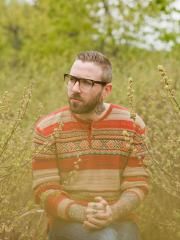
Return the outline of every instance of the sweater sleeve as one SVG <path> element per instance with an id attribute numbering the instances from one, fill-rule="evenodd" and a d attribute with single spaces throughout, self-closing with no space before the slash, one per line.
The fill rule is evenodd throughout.
<path id="1" fill-rule="evenodd" d="M 32 163 L 33 181 L 33 187 L 35 198 L 36 203 L 41 205 L 50 216 L 59 217 L 63 219 L 67 219 L 67 210 L 73 202 L 68 195 L 63 189 L 62 185 L 60 184 L 61 180 L 58 170 L 56 155 L 55 140 L 54 142 L 53 134 L 50 135 L 51 129 L 46 129 L 42 127 L 39 127 L 39 123 L 35 128 L 34 138 L 33 143 L 33 159 Z"/>
<path id="2" fill-rule="evenodd" d="M 138 115 L 134 124 L 134 132 L 129 138 L 130 143 L 131 147 L 129 153 L 129 157 L 128 157 L 126 166 L 122 174 L 121 192 L 122 193 L 119 199 L 116 203 L 112 205 L 113 214 L 115 219 L 126 216 L 138 206 L 143 200 L 147 194 L 149 189 L 148 182 L 148 172 L 144 163 L 147 153 L 146 149 L 145 140 L 146 130 L 145 125 L 141 118 Z"/>

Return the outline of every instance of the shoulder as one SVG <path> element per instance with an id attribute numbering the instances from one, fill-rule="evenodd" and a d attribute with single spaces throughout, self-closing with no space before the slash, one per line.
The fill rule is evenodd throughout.
<path id="1" fill-rule="evenodd" d="M 50 135 L 57 126 L 62 120 L 65 117 L 70 116 L 70 114 L 69 107 L 66 106 L 50 113 L 49 114 L 42 117 L 38 119 L 38 120 L 35 125 L 35 131 L 46 136 Z"/>
<path id="2" fill-rule="evenodd" d="M 120 120 L 125 121 L 130 123 L 134 123 L 136 128 L 144 130 L 145 128 L 146 127 L 144 122 L 142 118 L 137 114 L 136 113 L 135 122 L 131 117 L 131 113 L 129 109 L 123 106 L 118 105 L 114 104 L 112 104 L 112 109 L 111 114 L 114 120 Z"/>

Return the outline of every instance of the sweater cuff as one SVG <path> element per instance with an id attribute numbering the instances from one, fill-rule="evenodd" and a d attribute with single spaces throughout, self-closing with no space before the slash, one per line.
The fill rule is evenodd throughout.
<path id="1" fill-rule="evenodd" d="M 60 201 L 57 207 L 57 213 L 58 217 L 62 218 L 60 219 L 66 219 L 66 221 L 69 217 L 67 211 L 70 205 L 74 203 L 74 201 L 68 198 L 65 198 L 61 201 Z"/>

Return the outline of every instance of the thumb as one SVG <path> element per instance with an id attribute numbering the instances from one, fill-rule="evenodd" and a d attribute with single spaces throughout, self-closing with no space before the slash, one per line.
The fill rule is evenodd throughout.
<path id="1" fill-rule="evenodd" d="M 100 202 L 105 206 L 109 205 L 108 204 L 108 203 L 105 199 L 100 196 L 96 196 L 98 197 L 95 197 L 95 201 Z"/>

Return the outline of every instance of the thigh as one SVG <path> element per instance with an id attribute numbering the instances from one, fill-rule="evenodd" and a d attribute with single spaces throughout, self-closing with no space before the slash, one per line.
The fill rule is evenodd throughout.
<path id="1" fill-rule="evenodd" d="M 131 221 L 125 221 L 121 222 L 113 224 L 113 225 L 117 232 L 118 236 L 118 240 L 141 240 L 139 228 L 138 228 L 137 224 Z"/>
<path id="2" fill-rule="evenodd" d="M 118 240 L 118 235 L 116 230 L 112 227 L 111 226 L 100 230 L 89 230 L 84 227 L 81 223 L 73 222 L 69 222 L 61 220 L 57 220 L 53 225 L 50 230 L 49 235 L 49 240 Z"/>

